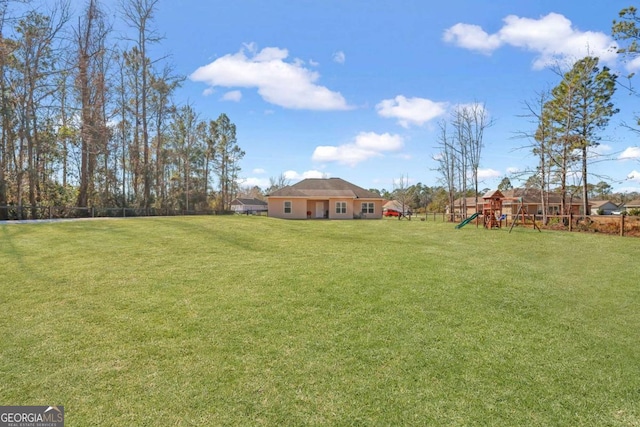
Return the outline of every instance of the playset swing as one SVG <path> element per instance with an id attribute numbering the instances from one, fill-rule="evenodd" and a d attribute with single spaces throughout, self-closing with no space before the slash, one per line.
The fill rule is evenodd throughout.
<path id="1" fill-rule="evenodd" d="M 488 229 L 501 228 L 502 221 L 506 220 L 507 215 L 502 212 L 503 201 L 515 201 L 519 203 L 517 212 L 510 226 L 509 234 L 515 226 L 520 220 L 523 225 L 527 225 L 527 220 L 530 220 L 534 228 L 541 232 L 541 230 L 536 223 L 535 216 L 529 215 L 524 207 L 523 201 L 523 197 L 505 197 L 498 189 L 483 195 L 483 204 L 481 213 L 477 212 L 457 225 L 456 228 L 460 228 L 467 224 L 481 214 L 483 219 L 484 227 Z"/>

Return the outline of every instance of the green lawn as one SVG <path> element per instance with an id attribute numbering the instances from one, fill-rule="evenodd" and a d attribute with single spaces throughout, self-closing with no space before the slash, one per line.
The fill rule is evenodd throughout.
<path id="1" fill-rule="evenodd" d="M 64 405 L 67 426 L 212 426 L 291 425 L 640 426 L 640 239 L 524 229 L 486 231 L 471 225 L 457 231 L 452 224 L 428 221 L 290 221 L 238 216 L 228 217 L 154 218 L 0 225 L 0 405 Z"/>

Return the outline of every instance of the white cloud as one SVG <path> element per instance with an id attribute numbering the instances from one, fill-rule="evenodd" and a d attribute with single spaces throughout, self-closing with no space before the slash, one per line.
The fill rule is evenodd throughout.
<path id="1" fill-rule="evenodd" d="M 640 183 L 640 172 L 634 170 L 627 175 L 627 180 L 628 180 Z"/>
<path id="2" fill-rule="evenodd" d="M 445 30 L 443 37 L 444 41 L 451 43 L 463 48 L 487 54 L 491 53 L 503 44 L 498 35 L 490 35 L 483 30 L 480 26 L 461 23 L 459 23 Z"/>
<path id="3" fill-rule="evenodd" d="M 411 125 L 415 125 L 420 126 L 429 121 L 439 116 L 443 115 L 446 111 L 447 103 L 441 102 L 436 102 L 423 98 L 407 98 L 401 95 L 399 95 L 392 99 L 383 100 L 375 106 L 379 115 L 386 118 L 396 118 L 401 126 L 407 128 Z"/>
<path id="4" fill-rule="evenodd" d="M 264 189 L 264 188 L 268 188 L 270 184 L 269 178 L 248 177 L 241 180 L 241 184 L 243 187 L 247 187 L 252 188 L 252 187 L 257 186 Z"/>
<path id="5" fill-rule="evenodd" d="M 627 70 L 632 71 L 636 71 L 640 70 L 640 57 L 636 57 L 628 61 L 626 66 Z"/>
<path id="6" fill-rule="evenodd" d="M 313 170 L 306 171 L 300 174 L 296 171 L 292 170 L 288 170 L 283 173 L 284 177 L 289 180 L 297 181 L 308 178 L 328 178 L 330 175 L 321 171 Z"/>
<path id="7" fill-rule="evenodd" d="M 510 174 L 515 174 L 520 172 L 520 168 L 516 167 L 508 167 L 506 170 L 507 173 Z"/>
<path id="8" fill-rule="evenodd" d="M 536 53 L 537 55 L 533 62 L 533 68 L 539 69 L 565 62 L 573 62 L 588 55 L 596 56 L 606 63 L 611 63 L 615 62 L 617 55 L 612 47 L 616 44 L 609 35 L 601 32 L 582 31 L 574 27 L 571 21 L 561 14 L 551 13 L 538 19 L 526 18 L 510 15 L 503 19 L 504 25 L 496 34 L 488 34 L 480 26 L 459 23 L 444 31 L 443 40 L 456 46 L 486 54 L 491 53 L 502 46 L 507 45 Z"/>
<path id="9" fill-rule="evenodd" d="M 360 132 L 352 143 L 336 146 L 318 146 L 314 151 L 312 159 L 318 162 L 336 162 L 352 166 L 374 157 L 381 157 L 383 152 L 396 151 L 402 149 L 404 145 L 404 141 L 402 137 L 398 135 L 392 135 L 387 133 L 379 134 L 372 132 Z"/>
<path id="10" fill-rule="evenodd" d="M 262 174 L 266 173 L 266 170 L 262 168 L 256 168 L 252 170 L 253 175 L 254 174 Z"/>
<path id="11" fill-rule="evenodd" d="M 620 160 L 636 160 L 640 159 L 640 147 L 636 146 L 634 147 L 629 147 L 622 152 L 618 158 Z"/>
<path id="12" fill-rule="evenodd" d="M 344 52 L 342 51 L 338 51 L 333 54 L 333 61 L 339 64 L 344 64 L 346 60 L 346 56 Z"/>
<path id="13" fill-rule="evenodd" d="M 208 88 L 203 91 L 203 96 L 209 96 L 216 92 L 215 91 L 213 88 Z"/>
<path id="14" fill-rule="evenodd" d="M 239 102 L 242 98 L 242 93 L 237 90 L 233 90 L 235 91 L 230 91 L 225 93 L 222 97 L 221 100 L 228 101 Z"/>
<path id="15" fill-rule="evenodd" d="M 342 95 L 316 83 L 320 76 L 317 72 L 306 69 L 301 60 L 285 61 L 289 54 L 287 50 L 275 47 L 267 47 L 258 52 L 254 44 L 246 44 L 238 53 L 225 55 L 206 65 L 198 68 L 190 75 L 190 79 L 196 82 L 203 82 L 208 84 L 213 88 L 218 86 L 230 88 L 257 88 L 258 92 L 266 102 L 286 108 L 293 109 L 320 110 L 346 110 L 351 108 Z"/>
<path id="16" fill-rule="evenodd" d="M 629 193 L 638 192 L 640 191 L 640 187 L 625 186 L 623 187 L 616 188 L 616 192 L 625 193 Z"/>
<path id="17" fill-rule="evenodd" d="M 590 146 L 587 148 L 588 152 L 591 157 L 596 157 L 605 155 L 609 153 L 613 150 L 613 147 L 607 144 L 597 144 L 599 145 Z"/>
<path id="18" fill-rule="evenodd" d="M 491 169 L 478 169 L 477 173 L 478 175 L 478 179 L 481 180 L 493 178 L 497 178 L 502 177 L 502 173 L 498 171 Z"/>

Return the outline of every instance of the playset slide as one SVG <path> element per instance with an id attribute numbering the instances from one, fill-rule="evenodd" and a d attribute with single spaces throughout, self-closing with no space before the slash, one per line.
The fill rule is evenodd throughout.
<path id="1" fill-rule="evenodd" d="M 476 217 L 480 214 L 476 212 L 471 216 L 467 218 L 459 224 L 454 227 L 457 229 L 459 229 L 463 227 L 476 218 Z"/>

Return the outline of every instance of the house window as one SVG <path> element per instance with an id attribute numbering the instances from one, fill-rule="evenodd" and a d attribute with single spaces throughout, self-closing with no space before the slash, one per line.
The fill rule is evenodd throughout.
<path id="1" fill-rule="evenodd" d="M 336 214 L 346 214 L 347 210 L 347 206 L 346 202 L 336 202 Z"/>
<path id="2" fill-rule="evenodd" d="M 285 201 L 284 204 L 284 213 L 287 214 L 291 214 L 292 212 L 292 202 L 290 201 Z"/>
<path id="3" fill-rule="evenodd" d="M 362 209 L 361 209 L 363 214 L 373 214 L 374 212 L 374 203 L 370 202 L 371 203 L 362 203 Z"/>

